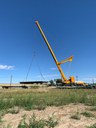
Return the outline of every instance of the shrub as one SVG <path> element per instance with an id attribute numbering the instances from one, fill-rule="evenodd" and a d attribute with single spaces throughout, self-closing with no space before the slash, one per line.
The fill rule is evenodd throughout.
<path id="1" fill-rule="evenodd" d="M 57 125 L 57 121 L 53 120 L 55 119 L 51 117 L 47 120 L 43 119 L 37 120 L 35 115 L 34 113 L 30 119 L 29 118 L 29 123 L 26 123 L 25 119 L 26 121 L 26 115 L 24 115 L 22 120 L 21 121 L 18 126 L 18 128 L 45 128 L 46 125 L 46 128 L 53 128 Z"/>
<path id="2" fill-rule="evenodd" d="M 96 128 L 96 124 L 94 124 L 90 126 L 87 126 L 87 128 Z"/>
<path id="3" fill-rule="evenodd" d="M 73 119 L 80 120 L 81 116 L 80 116 L 79 112 L 78 112 L 70 117 Z"/>
<path id="4" fill-rule="evenodd" d="M 86 111 L 84 112 L 81 113 L 81 114 L 86 117 L 93 117 L 95 116 L 91 113 Z"/>

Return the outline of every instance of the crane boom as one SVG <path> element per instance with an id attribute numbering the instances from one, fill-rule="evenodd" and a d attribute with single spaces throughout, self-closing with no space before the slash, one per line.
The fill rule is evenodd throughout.
<path id="1" fill-rule="evenodd" d="M 62 64 L 69 61 L 71 62 L 73 58 L 73 56 L 70 57 L 60 62 L 58 62 L 58 65 Z"/>
<path id="2" fill-rule="evenodd" d="M 64 61 L 58 62 L 58 61 L 49 43 L 41 27 L 40 26 L 39 22 L 37 21 L 35 22 L 44 40 L 53 58 L 58 68 L 58 69 L 60 72 L 62 78 L 65 83 L 69 83 L 71 81 L 67 80 L 67 79 L 61 67 L 60 68 L 60 64 L 61 64 L 68 61 L 72 61 L 73 56 L 72 58 L 72 56 Z"/>

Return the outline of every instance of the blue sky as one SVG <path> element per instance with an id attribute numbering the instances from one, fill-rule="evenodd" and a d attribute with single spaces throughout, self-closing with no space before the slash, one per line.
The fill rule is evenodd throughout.
<path id="1" fill-rule="evenodd" d="M 60 77 L 60 74 L 56 68 L 56 66 L 46 45 L 41 36 L 35 23 L 36 20 L 38 20 L 56 56 L 59 61 L 63 60 L 67 58 L 73 54 L 74 58 L 70 65 L 70 63 L 62 64 L 62 68 L 66 76 L 78 76 L 78 80 L 82 80 L 86 82 L 90 82 L 95 81 L 96 83 L 96 56 L 95 58 L 96 52 L 96 0 L 0 0 L 0 83 L 5 83 L 10 81 L 10 76 L 13 75 L 13 82 L 19 82 L 27 79 L 28 80 L 48 80 Z M 28 71 L 30 67 L 30 71 Z"/>

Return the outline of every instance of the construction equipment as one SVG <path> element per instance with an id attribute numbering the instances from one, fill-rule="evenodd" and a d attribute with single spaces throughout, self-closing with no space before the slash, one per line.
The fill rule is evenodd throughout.
<path id="1" fill-rule="evenodd" d="M 72 61 L 73 57 L 73 56 L 70 57 L 60 62 L 59 63 L 49 43 L 40 25 L 38 21 L 35 22 L 44 40 L 53 58 L 56 64 L 61 75 L 62 81 L 61 82 L 57 82 L 59 86 L 60 85 L 64 85 L 73 86 L 71 85 L 76 86 L 78 85 L 79 87 L 79 85 L 82 86 L 82 85 L 85 86 L 87 86 L 83 83 L 85 82 L 75 82 L 75 80 L 74 76 L 71 76 L 68 80 L 66 77 L 60 65 L 64 63 L 69 61 L 70 63 Z"/>

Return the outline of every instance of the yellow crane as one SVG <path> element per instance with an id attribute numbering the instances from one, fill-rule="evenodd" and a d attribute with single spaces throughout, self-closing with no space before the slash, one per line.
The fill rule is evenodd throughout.
<path id="1" fill-rule="evenodd" d="M 80 82 L 76 83 L 75 80 L 74 76 L 71 76 L 68 80 L 66 77 L 60 65 L 64 63 L 69 61 L 70 63 L 72 61 L 73 57 L 73 56 L 70 57 L 60 62 L 59 63 L 49 43 L 40 25 L 38 21 L 35 22 L 44 40 L 53 58 L 57 66 L 62 78 L 62 83 L 64 83 L 66 85 L 73 85 L 71 84 L 75 85 L 78 84 L 82 84 L 85 82 Z"/>

